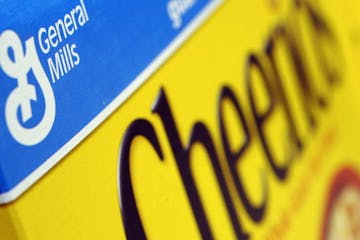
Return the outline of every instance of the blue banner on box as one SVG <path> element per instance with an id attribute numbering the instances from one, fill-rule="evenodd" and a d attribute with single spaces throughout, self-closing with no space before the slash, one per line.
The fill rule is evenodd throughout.
<path id="1" fill-rule="evenodd" d="M 139 86 L 143 83 L 146 79 L 192 32 L 220 2 L 208 0 L 131 1 L 96 1 L 92 0 L 64 1 L 15 1 L 2 1 L 0 12 L 0 129 L 1 136 L 0 149 L 0 203 L 8 202 L 16 198 L 52 167 L 109 115 Z"/>

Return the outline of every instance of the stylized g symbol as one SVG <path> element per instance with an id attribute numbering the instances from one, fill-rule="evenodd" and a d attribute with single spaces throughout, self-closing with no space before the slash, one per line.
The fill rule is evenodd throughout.
<path id="1" fill-rule="evenodd" d="M 14 31 L 6 30 L 0 36 L 0 65 L 5 73 L 10 77 L 17 80 L 17 86 L 10 94 L 6 102 L 5 109 L 5 115 L 6 123 L 11 134 L 19 143 L 29 146 L 37 144 L 43 140 L 49 133 L 53 125 L 55 117 L 55 100 L 52 88 L 41 64 L 35 47 L 34 38 L 30 38 L 25 42 L 26 52 L 24 53 L 23 47 L 19 37 Z M 25 128 L 22 124 L 32 118 L 31 100 L 36 101 L 37 97 L 34 85 L 28 83 L 27 74 L 31 69 L 39 85 L 45 100 L 45 109 L 44 114 L 40 122 L 35 126 L 31 128 Z M 22 123 L 18 120 L 17 111 L 20 106 L 22 118 Z M 11 57 L 8 50 L 13 51 L 13 60 Z"/>

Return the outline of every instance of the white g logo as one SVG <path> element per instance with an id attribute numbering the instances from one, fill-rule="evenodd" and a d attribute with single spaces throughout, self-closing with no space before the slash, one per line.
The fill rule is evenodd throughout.
<path id="1" fill-rule="evenodd" d="M 24 52 L 22 44 L 19 37 L 14 31 L 6 30 L 0 36 L 0 66 L 7 75 L 12 78 L 17 80 L 17 86 L 10 94 L 6 102 L 5 109 L 5 115 L 6 123 L 11 134 L 19 143 L 29 146 L 40 143 L 49 133 L 53 125 L 55 117 L 55 100 L 52 88 L 41 64 L 35 47 L 34 38 L 29 38 L 25 43 L 26 52 Z M 36 101 L 37 98 L 35 86 L 28 83 L 27 74 L 31 69 L 39 85 L 45 100 L 45 109 L 44 114 L 40 122 L 32 128 L 25 128 L 21 125 L 33 117 L 32 116 L 31 100 Z M 22 124 L 17 116 L 17 111 L 20 106 Z M 9 48 L 13 53 L 13 60 L 9 55 Z"/>

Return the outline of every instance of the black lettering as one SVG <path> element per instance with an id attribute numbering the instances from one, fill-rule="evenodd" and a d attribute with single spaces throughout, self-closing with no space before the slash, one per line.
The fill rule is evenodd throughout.
<path id="1" fill-rule="evenodd" d="M 190 167 L 190 153 L 192 146 L 196 143 L 201 144 L 207 152 L 217 179 L 221 191 L 236 234 L 238 239 L 247 239 L 248 235 L 243 232 L 237 219 L 236 213 L 223 175 L 221 169 L 219 161 L 213 141 L 207 128 L 202 122 L 196 122 L 193 127 L 190 136 L 189 141 L 186 147 L 182 144 L 167 98 L 163 89 L 162 89 L 156 102 L 153 109 L 153 112 L 159 115 L 164 126 L 168 138 L 181 176 L 194 214 L 201 234 L 204 239 L 212 239 L 214 238 L 208 223 L 203 205 L 202 205 L 199 194 Z"/>
<path id="2" fill-rule="evenodd" d="M 315 56 L 325 77 L 330 85 L 337 83 L 341 80 L 343 61 L 343 57 L 341 53 L 339 44 L 335 34 L 325 20 L 323 16 L 317 11 L 307 2 L 303 2 L 303 4 L 298 5 L 303 7 L 308 15 L 308 19 L 314 29 L 314 34 L 311 35 L 314 45 L 316 42 L 315 52 Z M 332 59 L 329 59 L 329 54 L 331 54 Z"/>
<path id="3" fill-rule="evenodd" d="M 251 137 L 248 130 L 243 112 L 239 103 L 237 100 L 235 95 L 229 87 L 224 86 L 221 91 L 218 106 L 218 113 L 222 142 L 225 153 L 230 169 L 230 171 L 238 193 L 243 204 L 247 212 L 252 219 L 257 222 L 261 221 L 262 218 L 266 209 L 267 197 L 268 192 L 267 189 L 267 185 L 262 186 L 263 192 L 263 196 L 264 202 L 259 206 L 254 206 L 249 199 L 238 172 L 237 173 L 236 166 L 237 162 L 239 161 L 242 154 L 250 144 Z M 228 138 L 227 134 L 227 130 L 224 121 L 223 101 L 227 98 L 235 108 L 236 110 L 240 125 L 241 125 L 245 135 L 245 139 L 244 143 L 236 152 L 232 152 Z M 263 181 L 265 185 L 266 181 Z"/>
<path id="4" fill-rule="evenodd" d="M 295 120 L 292 114 L 288 99 L 286 95 L 286 92 L 283 86 L 283 80 L 280 74 L 278 64 L 276 61 L 275 53 L 277 46 L 277 42 L 279 45 L 279 42 L 283 43 L 285 47 L 287 47 L 288 52 L 294 51 L 289 43 L 287 34 L 285 28 L 280 24 L 273 32 L 268 41 L 265 47 L 265 52 L 269 60 L 271 66 L 272 72 L 268 77 L 272 77 L 272 83 L 276 86 L 277 90 L 277 96 L 280 100 L 279 102 L 281 103 L 284 109 L 286 118 L 289 125 L 289 136 L 295 143 L 297 150 L 302 151 L 303 144 L 299 136 L 299 130 L 295 124 Z M 289 58 L 289 62 L 292 62 L 292 65 L 296 68 L 297 63 L 295 58 Z"/>
<path id="5" fill-rule="evenodd" d="M 161 160 L 163 159 L 163 154 L 161 150 L 159 142 L 154 129 L 150 122 L 144 119 L 137 119 L 130 125 L 125 134 L 122 144 L 120 152 L 120 163 L 119 176 L 120 196 L 122 216 L 124 226 L 126 235 L 128 239 L 138 239 L 140 240 L 147 239 L 141 220 L 137 206 L 132 183 L 131 181 L 130 164 L 130 150 L 132 142 L 136 137 L 141 136 L 147 139 L 154 149 Z"/>
<path id="6" fill-rule="evenodd" d="M 274 102 L 274 98 L 270 89 L 269 79 L 268 78 L 269 74 L 267 74 L 258 56 L 254 55 L 250 55 L 248 60 L 248 64 L 246 70 L 246 76 L 245 78 L 247 86 L 247 90 L 249 94 L 251 110 L 255 120 L 259 134 L 259 137 L 261 142 L 270 165 L 272 169 L 275 174 L 280 180 L 284 180 L 286 178 L 289 168 L 290 162 L 290 158 L 287 162 L 287 166 L 278 166 L 275 161 L 274 157 L 268 145 L 264 130 L 264 126 L 266 121 L 273 111 L 275 106 Z M 270 100 L 270 104 L 266 112 L 262 113 L 259 113 L 256 105 L 254 95 L 252 83 L 252 79 L 250 71 L 252 68 L 256 68 L 259 72 L 261 74 L 264 85 Z"/>
<path id="7" fill-rule="evenodd" d="M 296 74 L 297 77 L 295 79 L 300 87 L 300 93 L 301 101 L 304 107 L 303 106 L 304 111 L 309 123 L 310 129 L 315 129 L 316 125 L 317 125 L 314 111 L 313 110 L 314 100 L 315 98 L 311 83 L 312 79 L 311 79 L 309 70 L 306 65 L 306 60 L 302 53 L 302 47 L 298 37 L 299 33 L 299 26 L 293 27 L 291 32 L 288 24 L 285 31 L 277 31 L 275 35 L 280 36 L 286 34 L 285 38 L 289 48 L 290 58 L 294 63 Z"/>

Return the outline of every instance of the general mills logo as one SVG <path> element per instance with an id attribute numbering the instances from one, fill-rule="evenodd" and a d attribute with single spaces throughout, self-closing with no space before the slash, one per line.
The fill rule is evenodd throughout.
<path id="1" fill-rule="evenodd" d="M 30 146 L 40 143 L 49 133 L 53 125 L 55 117 L 55 100 L 53 91 L 47 76 L 39 59 L 36 49 L 33 36 L 25 42 L 25 51 L 19 37 L 13 30 L 5 30 L 0 36 L 0 67 L 6 75 L 12 79 L 3 79 L 0 81 L 8 81 L 12 80 L 17 81 L 17 85 L 10 93 L 5 104 L 5 119 L 9 131 L 15 140 L 24 145 Z M 36 125 L 29 128 L 23 125 L 33 117 L 32 101 L 38 101 L 39 93 L 43 96 L 45 104 L 42 118 Z M 28 76 L 31 70 L 38 84 L 38 86 L 29 83 Z M 19 109 L 22 117 L 17 113 Z"/>

